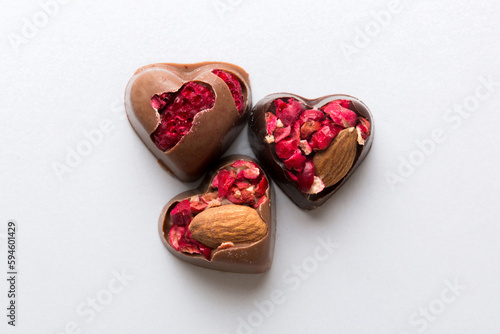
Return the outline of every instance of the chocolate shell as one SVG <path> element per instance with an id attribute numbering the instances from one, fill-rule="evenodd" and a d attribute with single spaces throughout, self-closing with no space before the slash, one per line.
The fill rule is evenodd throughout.
<path id="1" fill-rule="evenodd" d="M 373 117 L 367 106 L 357 98 L 346 95 L 330 95 L 314 99 L 307 99 L 294 94 L 284 93 L 278 93 L 269 95 L 260 100 L 254 107 L 250 116 L 248 137 L 253 151 L 258 159 L 276 183 L 291 200 L 299 207 L 304 210 L 311 210 L 320 206 L 324 203 L 337 191 L 344 185 L 356 170 L 365 158 L 370 150 L 374 136 L 374 128 Z M 347 100 L 351 101 L 350 108 L 359 116 L 366 118 L 371 125 L 370 134 L 364 145 L 358 145 L 355 160 L 347 175 L 334 185 L 326 188 L 317 194 L 309 194 L 301 192 L 297 184 L 289 179 L 285 171 L 285 168 L 283 163 L 275 153 L 275 143 L 268 143 L 265 139 L 267 133 L 265 116 L 267 112 L 276 113 L 275 107 L 273 101 L 277 99 L 286 99 L 293 98 L 304 103 L 307 108 L 320 108 L 332 101 L 337 100 Z"/>
<path id="2" fill-rule="evenodd" d="M 170 213 L 178 203 L 193 196 L 205 194 L 216 190 L 212 186 L 213 181 L 219 171 L 223 169 L 231 169 L 231 166 L 235 161 L 242 160 L 258 163 L 248 156 L 238 155 L 232 155 L 224 158 L 219 164 L 218 167 L 210 172 L 204 179 L 198 188 L 181 193 L 170 200 L 164 207 L 159 218 L 159 232 L 161 240 L 167 249 L 174 255 L 182 260 L 197 266 L 223 271 L 241 273 L 259 273 L 267 271 L 271 266 L 273 257 L 276 231 L 276 219 L 274 198 L 274 194 L 269 176 L 260 168 L 263 174 L 267 179 L 269 183 L 265 193 L 267 201 L 255 208 L 260 218 L 265 222 L 267 229 L 267 234 L 262 238 L 257 241 L 243 244 L 234 243 L 234 247 L 222 249 L 213 249 L 209 260 L 203 254 L 191 254 L 176 250 L 169 240 L 169 233 L 173 225 Z M 225 199 L 221 205 L 235 205 Z"/>
<path id="3" fill-rule="evenodd" d="M 145 66 L 137 70 L 127 85 L 125 96 L 125 107 L 128 118 L 135 131 L 149 149 L 166 168 L 169 172 L 182 181 L 193 181 L 201 177 L 209 164 L 221 156 L 227 149 L 241 131 L 251 107 L 251 92 L 248 74 L 241 68 L 232 64 L 217 62 L 206 62 L 194 64 L 172 64 L 162 63 Z M 215 96 L 215 101 L 213 107 L 198 113 L 194 117 L 192 125 L 189 131 L 176 145 L 165 151 L 158 149 L 151 137 L 161 122 L 159 112 L 152 107 L 151 100 L 153 96 L 171 92 L 176 92 L 188 82 L 197 82 L 211 88 Z M 244 105 L 242 114 L 238 111 L 230 89 L 224 80 L 211 71 L 221 70 L 236 76 L 241 85 Z"/>

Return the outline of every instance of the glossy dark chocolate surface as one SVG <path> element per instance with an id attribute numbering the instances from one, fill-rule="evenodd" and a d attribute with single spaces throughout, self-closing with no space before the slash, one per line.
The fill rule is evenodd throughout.
<path id="1" fill-rule="evenodd" d="M 248 156 L 238 155 L 232 155 L 222 159 L 217 168 L 211 171 L 204 179 L 198 188 L 181 193 L 170 200 L 164 207 L 160 215 L 158 227 L 161 240 L 167 249 L 174 255 L 180 259 L 189 263 L 202 267 L 224 271 L 240 273 L 259 273 L 267 271 L 270 267 L 273 259 L 276 229 L 276 218 L 274 198 L 274 193 L 269 175 L 261 168 L 269 182 L 268 188 L 265 194 L 268 198 L 267 202 L 259 206 L 256 210 L 268 228 L 268 234 L 262 239 L 248 245 L 240 245 L 236 244 L 234 248 L 222 249 L 213 251 L 211 260 L 207 260 L 202 254 L 191 254 L 180 252 L 174 249 L 169 241 L 168 234 L 172 225 L 169 214 L 177 203 L 192 196 L 214 191 L 211 186 L 214 178 L 219 170 L 224 169 L 232 165 L 232 163 L 238 160 L 246 160 L 254 162 L 258 164 L 258 162 Z"/>
<path id="2" fill-rule="evenodd" d="M 153 64 L 138 69 L 127 85 L 125 96 L 125 107 L 128 118 L 135 131 L 149 149 L 170 173 L 182 181 L 193 181 L 202 176 L 208 166 L 223 154 L 241 131 L 252 105 L 250 84 L 248 74 L 241 68 L 232 64 L 217 62 L 206 62 L 194 64 Z M 196 81 L 210 86 L 215 94 L 215 103 L 212 109 L 201 112 L 195 116 L 191 129 L 175 146 L 166 151 L 159 150 L 151 138 L 151 134 L 155 131 L 160 123 L 160 115 L 151 105 L 151 97 L 156 94 L 176 91 L 189 81 Z M 237 76 L 241 84 L 245 103 L 244 111 L 242 115 L 238 112 L 230 90 L 224 81 L 211 71 L 215 69 L 226 71 Z"/>
<path id="3" fill-rule="evenodd" d="M 330 95 L 315 99 L 306 99 L 298 95 L 286 93 L 279 93 L 266 96 L 255 105 L 250 116 L 249 129 L 248 133 L 251 146 L 258 159 L 275 182 L 294 203 L 303 210 L 311 210 L 320 206 L 324 203 L 341 187 L 345 184 L 362 162 L 367 155 L 371 147 L 374 136 L 374 124 L 372 115 L 367 106 L 358 99 L 347 95 Z M 366 118 L 371 124 L 370 135 L 367 139 L 365 145 L 359 145 L 354 163 L 347 175 L 338 183 L 330 187 L 326 188 L 318 194 L 308 194 L 301 192 L 296 184 L 288 179 L 282 162 L 277 156 L 275 152 L 274 143 L 268 144 L 265 139 L 267 133 L 265 115 L 268 112 L 275 114 L 274 99 L 293 98 L 304 103 L 309 108 L 319 108 L 334 100 L 343 99 L 352 101 L 350 109 L 354 111 L 357 115 Z"/>

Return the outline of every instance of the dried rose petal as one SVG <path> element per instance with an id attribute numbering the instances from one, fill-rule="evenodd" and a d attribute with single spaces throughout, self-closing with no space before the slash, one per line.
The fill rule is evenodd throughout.
<path id="1" fill-rule="evenodd" d="M 235 75 L 225 71 L 216 69 L 211 72 L 220 77 L 226 84 L 230 90 L 234 101 L 238 111 L 241 115 L 244 110 L 244 101 L 242 89 L 242 85 Z"/>
<path id="2" fill-rule="evenodd" d="M 157 94 L 151 97 L 151 106 L 159 112 L 160 116 L 160 123 L 151 137 L 155 144 L 160 150 L 165 151 L 176 145 L 190 130 L 193 123 L 193 119 L 196 114 L 204 110 L 210 109 L 214 106 L 215 100 L 215 95 L 210 87 L 198 82 L 189 82 L 184 85 L 176 92 L 163 93 L 159 95 Z"/>
<path id="3" fill-rule="evenodd" d="M 291 126 L 285 126 L 287 127 L 277 128 L 275 129 L 274 134 L 274 139 L 275 143 L 277 143 L 283 139 L 290 135 L 291 130 Z"/>
<path id="4" fill-rule="evenodd" d="M 266 113 L 265 116 L 267 130 L 267 134 L 269 135 L 273 135 L 275 128 L 276 130 L 277 124 L 277 117 L 272 113 Z"/>
<path id="5" fill-rule="evenodd" d="M 302 139 L 307 138 L 312 134 L 317 131 L 321 128 L 321 123 L 318 121 L 309 120 L 304 123 L 300 129 L 300 138 Z"/>
<path id="6" fill-rule="evenodd" d="M 299 119 L 300 115 L 305 109 L 303 104 L 293 98 L 289 98 L 287 103 L 280 99 L 275 100 L 274 103 L 276 110 L 276 116 L 283 122 L 284 126 L 293 125 L 294 122 Z"/>
<path id="7" fill-rule="evenodd" d="M 313 184 L 314 180 L 314 164 L 311 159 L 310 161 L 309 158 L 305 163 L 304 167 L 302 171 L 302 172 L 297 174 L 298 183 L 299 187 L 302 192 L 306 192 L 310 189 Z"/>
<path id="8" fill-rule="evenodd" d="M 357 117 L 355 112 L 342 106 L 342 102 L 345 106 L 345 100 L 336 100 L 329 103 L 321 108 L 335 123 L 344 127 L 353 127 L 356 125 Z"/>
<path id="9" fill-rule="evenodd" d="M 304 123 L 308 121 L 318 121 L 318 122 L 324 119 L 325 118 L 325 114 L 321 111 L 317 109 L 310 109 L 305 111 L 304 111 L 300 117 L 300 120 Z"/>
<path id="10" fill-rule="evenodd" d="M 190 201 L 187 199 L 178 203 L 170 213 L 170 218 L 172 222 L 174 225 L 185 226 L 189 224 L 192 218 L 191 213 L 191 208 Z"/>
<path id="11" fill-rule="evenodd" d="M 290 138 L 290 139 L 280 141 L 280 142 L 276 144 L 276 155 L 283 160 L 290 158 L 298 149 L 298 144 L 295 140 Z"/>
<path id="12" fill-rule="evenodd" d="M 306 157 L 300 153 L 302 153 L 299 149 L 297 152 L 293 154 L 290 158 L 284 161 L 284 163 L 287 169 L 292 170 L 290 169 L 295 169 L 296 171 L 301 172 L 304 166 L 305 160 L 306 162 Z"/>

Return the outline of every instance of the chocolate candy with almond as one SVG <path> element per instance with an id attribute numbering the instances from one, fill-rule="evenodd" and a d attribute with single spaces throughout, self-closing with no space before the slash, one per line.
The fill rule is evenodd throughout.
<path id="1" fill-rule="evenodd" d="M 367 106 L 356 98 L 345 95 L 332 95 L 310 100 L 294 94 L 282 93 L 267 96 L 256 104 L 251 113 L 249 125 L 249 138 L 253 151 L 276 183 L 295 204 L 306 211 L 317 208 L 330 198 L 339 188 L 343 186 L 362 162 L 370 150 L 374 135 L 373 118 Z"/>
<path id="2" fill-rule="evenodd" d="M 162 242 L 169 251 L 181 260 L 206 268 L 239 273 L 260 273 L 269 269 L 273 258 L 275 234 L 275 220 L 274 195 L 268 176 L 252 158 L 240 155 L 234 155 L 223 159 L 217 168 L 209 174 L 198 188 L 180 194 L 171 199 L 164 207 L 159 218 L 159 232 Z"/>

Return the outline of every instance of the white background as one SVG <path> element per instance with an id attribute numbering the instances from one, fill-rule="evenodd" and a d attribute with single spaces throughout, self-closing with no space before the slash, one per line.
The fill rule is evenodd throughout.
<path id="1" fill-rule="evenodd" d="M 70 0 L 54 9 L 34 0 L 14 1 L 1 0 L 0 27 L 0 310 L 0 333 L 339 333 L 472 333 L 491 334 L 500 332 L 500 253 L 498 147 L 500 88 L 500 5 L 499 1 L 432 0 L 401 1 L 391 17 L 383 16 L 384 24 L 377 22 L 375 13 L 392 9 L 389 1 L 243 1 L 239 0 L 155 1 L 92 1 Z M 278 223 L 274 264 L 268 273 L 256 275 L 229 274 L 195 267 L 175 259 L 161 244 L 157 231 L 157 219 L 163 205 L 175 194 L 195 186 L 175 180 L 161 168 L 124 118 L 123 95 L 127 82 L 137 68 L 155 62 L 189 63 L 208 60 L 227 61 L 241 66 L 250 74 L 254 103 L 268 94 L 283 91 L 311 98 L 336 93 L 346 93 L 362 99 L 371 109 L 376 123 L 376 136 L 371 153 L 349 182 L 321 208 L 309 213 L 300 210 L 277 188 L 276 195 Z M 7 326 L 6 241 L 6 225 L 10 218 L 18 222 L 18 309 L 16 327 Z M 53 165 L 66 163 L 67 154 L 87 140 L 85 134 L 99 128 L 101 121 L 111 122 L 112 128 L 75 167 L 58 176 Z M 251 154 L 245 130 L 228 152 Z M 338 244 L 333 252 L 314 257 L 321 242 Z M 100 297 L 106 303 L 91 318 L 89 301 Z M 119 285 L 114 277 L 125 270 L 126 285 Z M 438 143 L 429 141 L 440 131 L 444 135 Z M 109 283 L 121 291 L 109 293 Z M 359 33 L 367 28 L 370 35 L 363 38 Z M 281 290 L 279 302 L 271 300 Z M 25 28 L 35 21 L 35 29 Z M 453 292 L 448 285 L 458 285 Z"/>

